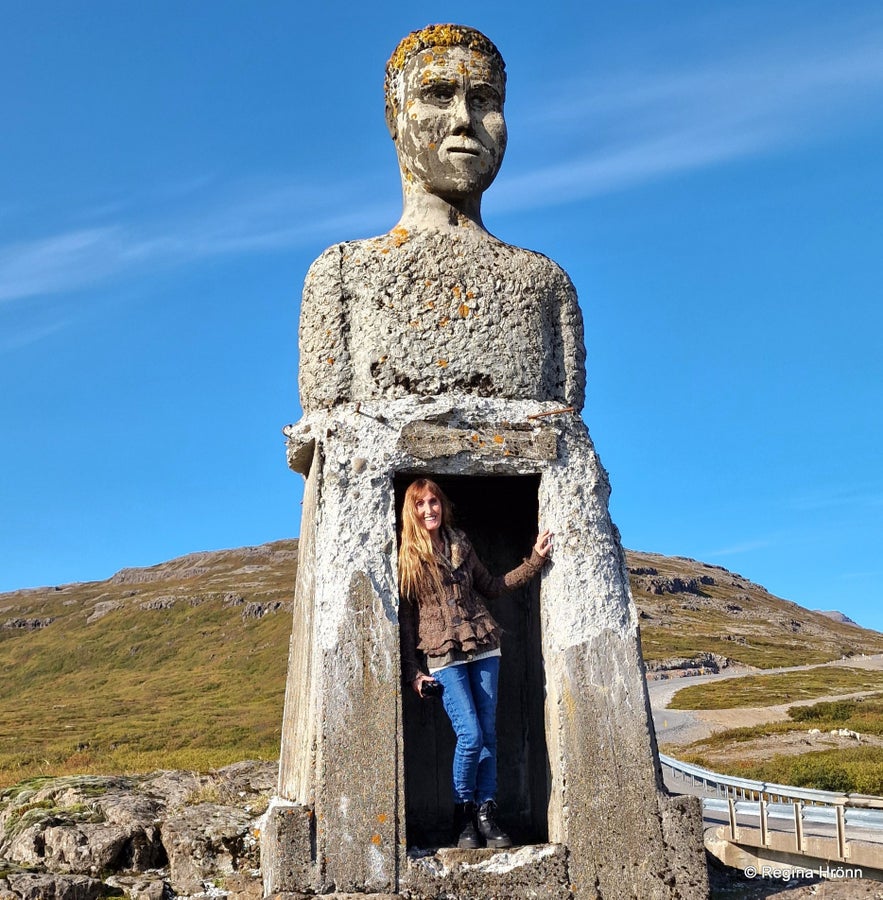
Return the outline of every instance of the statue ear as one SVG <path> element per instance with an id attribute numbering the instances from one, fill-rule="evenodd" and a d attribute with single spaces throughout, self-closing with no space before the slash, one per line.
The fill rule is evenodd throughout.
<path id="1" fill-rule="evenodd" d="M 397 134 L 396 111 L 393 106 L 387 101 L 385 105 L 385 117 L 388 130 L 394 142 L 397 138 Z"/>

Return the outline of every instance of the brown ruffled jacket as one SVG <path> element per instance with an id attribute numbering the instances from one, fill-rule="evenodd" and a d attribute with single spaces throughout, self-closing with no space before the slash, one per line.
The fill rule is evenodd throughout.
<path id="1" fill-rule="evenodd" d="M 431 591 L 413 598 L 402 597 L 399 608 L 403 676 L 408 683 L 413 682 L 418 674 L 425 671 L 418 660 L 418 652 L 430 657 L 487 652 L 499 648 L 501 629 L 483 603 L 480 595 L 493 598 L 527 583 L 542 569 L 546 559 L 534 551 L 521 565 L 502 576 L 492 576 L 478 558 L 469 540 L 464 533 L 456 529 L 445 529 L 451 552 L 450 565 L 442 567 L 443 593 Z"/>

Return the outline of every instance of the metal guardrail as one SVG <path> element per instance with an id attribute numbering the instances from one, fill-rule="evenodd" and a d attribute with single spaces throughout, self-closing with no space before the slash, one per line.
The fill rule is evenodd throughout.
<path id="1" fill-rule="evenodd" d="M 849 859 L 849 837 L 876 844 L 883 841 L 883 798 L 864 795 L 815 790 L 727 776 L 660 754 L 660 763 L 694 786 L 700 785 L 706 793 L 714 792 L 717 796 L 702 798 L 703 812 L 726 814 L 729 830 L 729 840 L 735 843 L 745 842 L 747 837 L 740 828 L 739 819 L 757 819 L 759 832 L 751 825 L 756 837 L 746 842 L 762 847 L 771 846 L 771 831 L 793 834 L 793 850 L 800 854 L 808 852 L 806 826 L 822 826 L 830 829 L 832 843 L 836 840 L 836 857 L 843 862 Z"/>
<path id="2" fill-rule="evenodd" d="M 815 790 L 724 775 L 660 754 L 659 758 L 662 765 L 678 775 L 684 780 L 690 779 L 692 786 L 700 785 L 707 791 L 714 791 L 719 797 L 772 802 L 798 802 L 815 806 L 837 806 L 883 810 L 883 798 L 861 794 Z"/>

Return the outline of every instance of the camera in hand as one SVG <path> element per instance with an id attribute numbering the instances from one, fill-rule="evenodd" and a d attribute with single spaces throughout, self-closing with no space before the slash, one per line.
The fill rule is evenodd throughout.
<path id="1" fill-rule="evenodd" d="M 421 696 L 425 698 L 428 697 L 438 697 L 442 695 L 443 687 L 441 683 L 437 681 L 430 682 L 424 681 L 421 688 Z"/>

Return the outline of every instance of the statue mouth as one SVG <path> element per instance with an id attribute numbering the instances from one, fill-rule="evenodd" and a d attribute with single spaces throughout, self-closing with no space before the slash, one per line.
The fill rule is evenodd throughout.
<path id="1" fill-rule="evenodd" d="M 464 143 L 451 143 L 445 148 L 448 154 L 459 154 L 473 156 L 480 156 L 484 148 L 476 141 L 467 139 Z"/>

